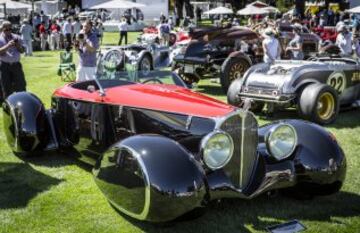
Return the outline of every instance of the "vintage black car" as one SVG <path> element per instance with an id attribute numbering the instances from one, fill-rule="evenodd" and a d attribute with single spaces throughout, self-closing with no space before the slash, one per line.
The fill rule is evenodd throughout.
<path id="1" fill-rule="evenodd" d="M 225 92 L 228 88 L 232 80 L 242 76 L 249 67 L 254 63 L 260 62 L 262 58 L 262 54 L 259 52 L 261 47 L 261 40 L 257 33 L 247 28 L 241 27 L 231 27 L 229 28 L 214 28 L 199 30 L 192 34 L 192 39 L 188 45 L 182 49 L 182 51 L 174 57 L 172 67 L 188 84 L 191 84 L 210 74 L 212 78 L 215 74 L 220 74 L 220 82 Z"/>
<path id="2" fill-rule="evenodd" d="M 228 103 L 238 106 L 241 105 L 244 100 L 248 99 L 252 101 L 252 111 L 261 111 L 266 103 L 270 109 L 296 107 L 301 115 L 305 118 L 320 124 L 328 124 L 334 122 L 338 115 L 340 107 L 348 107 L 356 103 L 360 98 L 360 65 L 358 61 L 350 58 L 332 57 L 316 57 L 308 61 L 276 61 L 273 65 L 265 64 L 259 64 L 250 68 L 243 78 L 233 82 L 228 91 Z"/>
<path id="3" fill-rule="evenodd" d="M 237 78 L 242 76 L 251 65 L 261 62 L 263 58 L 262 41 L 263 38 L 260 30 L 255 28 L 251 29 L 244 27 L 227 27 L 223 28 L 210 28 L 207 30 L 196 30 L 192 35 L 192 40 L 173 60 L 173 69 L 188 83 L 196 82 L 200 79 L 207 76 L 214 77 L 214 75 L 220 74 L 220 80 L 222 88 L 226 93 L 231 82 Z M 303 28 L 302 35 L 304 41 L 303 46 L 304 53 L 306 58 L 316 55 L 320 48 L 320 38 L 315 34 L 311 33 L 305 28 Z M 278 35 L 283 52 L 281 58 L 289 58 L 285 51 L 288 44 L 294 37 L 291 26 L 286 26 L 280 25 L 277 29 Z M 331 48 L 327 46 L 320 50 L 325 53 Z"/>
<path id="4" fill-rule="evenodd" d="M 176 76 L 157 73 L 125 74 L 117 73 L 118 76 L 68 84 L 54 92 L 50 109 L 46 110 L 40 99 L 33 94 L 26 92 L 15 93 L 8 97 L 3 104 L 4 131 L 9 145 L 14 152 L 22 156 L 31 155 L 35 156 L 39 151 L 72 149 L 80 160 L 94 165 L 95 182 L 112 205 L 118 210 L 134 218 L 154 222 L 160 222 L 172 220 L 195 209 L 205 207 L 210 201 L 225 198 L 236 198 L 251 199 L 267 191 L 280 189 L 299 194 L 312 195 L 321 195 L 332 194 L 340 189 L 344 181 L 346 170 L 346 159 L 334 136 L 319 126 L 311 123 L 295 120 L 280 121 L 259 127 L 252 113 L 231 106 L 185 88 L 180 82 L 177 86 L 164 83 L 176 83 Z"/>

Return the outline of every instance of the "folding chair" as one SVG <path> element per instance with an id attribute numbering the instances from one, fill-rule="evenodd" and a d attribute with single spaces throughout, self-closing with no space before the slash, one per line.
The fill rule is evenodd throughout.
<path id="1" fill-rule="evenodd" d="M 60 52 L 60 64 L 58 70 L 58 74 L 61 78 L 62 81 L 67 82 L 71 82 L 75 81 L 76 77 L 76 70 L 75 65 L 73 62 L 73 54 L 70 52 L 66 51 L 64 52 Z"/>

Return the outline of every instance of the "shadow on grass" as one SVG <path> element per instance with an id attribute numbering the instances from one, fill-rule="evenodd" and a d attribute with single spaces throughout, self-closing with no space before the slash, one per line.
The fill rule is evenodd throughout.
<path id="1" fill-rule="evenodd" d="M 48 57 L 54 57 L 54 55 L 48 54 L 35 54 L 37 55 L 33 55 L 33 57 L 45 57 L 43 58 Z"/>
<path id="2" fill-rule="evenodd" d="M 26 207 L 29 201 L 40 193 L 50 189 L 51 186 L 57 185 L 62 182 L 62 180 L 51 177 L 44 174 L 33 169 L 29 164 L 25 163 L 0 163 L 0 209 L 21 208 Z"/>
<path id="3" fill-rule="evenodd" d="M 223 96 L 225 95 L 223 90 L 220 85 L 221 84 L 216 84 L 212 85 L 199 85 L 196 89 L 196 91 L 200 92 L 204 94 L 216 96 Z"/>
<path id="4" fill-rule="evenodd" d="M 203 216 L 184 222 L 175 222 L 164 224 L 154 224 L 135 220 L 125 216 L 128 221 L 142 229 L 145 232 L 151 233 L 166 232 L 220 232 L 224 233 L 229 232 L 252 232 L 251 228 L 260 231 L 265 231 L 267 227 L 296 219 L 300 221 L 318 221 L 339 224 L 345 224 L 338 220 L 333 219 L 337 217 L 353 217 L 360 216 L 360 206 L 354 203 L 360 203 L 360 196 L 356 194 L 345 192 L 336 193 L 338 194 L 322 197 L 317 197 L 311 200 L 303 201 L 296 200 L 282 196 L 274 198 L 270 198 L 266 196 L 262 196 L 252 200 L 230 199 L 224 200 L 219 203 L 213 202 L 206 208 L 206 212 Z"/>
<path id="5" fill-rule="evenodd" d="M 51 168 L 56 167 L 61 167 L 71 165 L 75 165 L 89 172 L 91 172 L 92 166 L 86 163 L 79 160 L 78 158 L 81 157 L 80 153 L 73 149 L 69 149 L 60 152 L 58 151 L 46 152 L 42 152 L 38 154 L 36 154 L 30 157 L 26 157 L 18 155 L 16 155 L 19 159 L 27 163 L 33 164 L 39 166 L 43 166 Z"/>
<path id="6" fill-rule="evenodd" d="M 327 127 L 339 129 L 348 128 L 352 128 L 357 127 L 359 126 L 360 112 L 358 108 L 354 108 L 346 110 L 342 110 L 339 114 L 335 122 L 329 125 L 326 125 Z M 284 110 L 278 111 L 274 114 L 271 116 L 267 116 L 264 112 L 256 114 L 261 120 L 274 121 L 285 119 L 296 119 L 303 120 L 295 109 L 287 109 L 289 110 Z"/>

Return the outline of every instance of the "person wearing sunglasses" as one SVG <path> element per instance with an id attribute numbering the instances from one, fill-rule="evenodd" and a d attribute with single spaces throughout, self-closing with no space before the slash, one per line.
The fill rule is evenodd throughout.
<path id="1" fill-rule="evenodd" d="M 1 26 L 0 41 L 0 82 L 2 90 L 3 98 L 4 99 L 6 98 L 14 92 L 26 91 L 26 83 L 23 70 L 20 61 L 20 54 L 24 52 L 24 45 L 19 35 L 13 34 L 12 31 L 12 24 L 8 21 L 4 21 Z"/>

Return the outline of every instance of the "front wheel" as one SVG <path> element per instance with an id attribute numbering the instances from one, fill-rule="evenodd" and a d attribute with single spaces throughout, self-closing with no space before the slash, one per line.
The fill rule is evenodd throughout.
<path id="1" fill-rule="evenodd" d="M 145 55 L 140 59 L 139 63 L 138 70 L 140 70 L 144 72 L 145 73 L 149 73 L 153 68 L 152 69 L 152 64 L 151 57 L 149 55 Z"/>
<path id="2" fill-rule="evenodd" d="M 171 70 L 177 74 L 184 82 L 190 89 L 193 85 L 195 83 L 199 82 L 199 78 L 195 75 L 193 74 L 185 73 L 183 72 L 183 68 L 178 65 L 177 63 L 173 62 L 171 68 Z"/>
<path id="3" fill-rule="evenodd" d="M 224 64 L 222 65 L 221 70 L 220 78 L 221 86 L 226 94 L 228 90 L 231 83 L 236 79 L 242 79 L 242 78 L 244 74 L 248 69 L 251 65 L 247 59 L 239 57 L 233 57 L 225 60 Z"/>
<path id="4" fill-rule="evenodd" d="M 318 83 L 316 84 L 311 84 L 303 89 L 300 95 L 298 103 L 298 107 L 300 112 L 303 117 L 307 119 L 322 125 L 329 124 L 335 121 L 339 112 L 339 104 L 338 95 L 336 91 L 331 87 L 327 85 Z"/>

